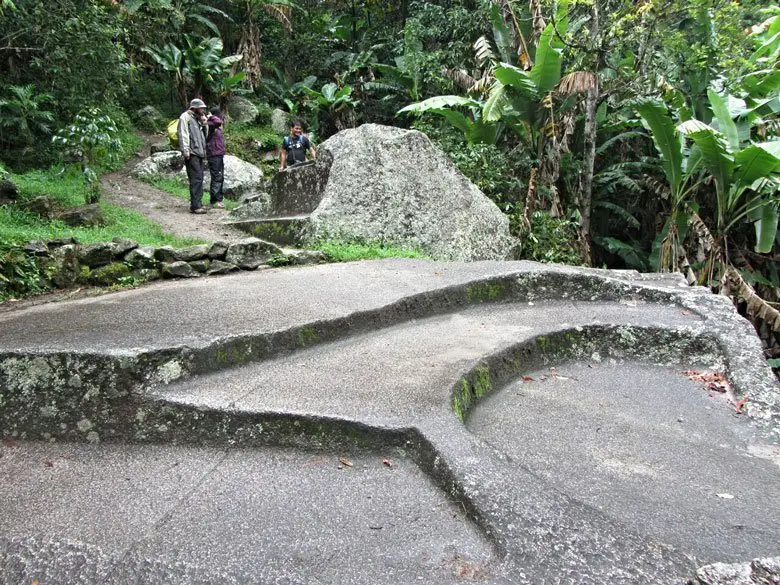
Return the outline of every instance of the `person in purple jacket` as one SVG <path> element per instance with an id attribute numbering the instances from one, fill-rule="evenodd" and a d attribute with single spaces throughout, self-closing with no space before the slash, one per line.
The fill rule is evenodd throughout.
<path id="1" fill-rule="evenodd" d="M 208 131 L 208 135 L 206 143 L 206 148 L 211 181 L 210 182 L 210 202 L 212 206 L 219 208 L 224 208 L 223 197 L 225 144 L 222 128 L 223 123 L 221 111 L 217 106 L 211 109 L 207 119 Z"/>

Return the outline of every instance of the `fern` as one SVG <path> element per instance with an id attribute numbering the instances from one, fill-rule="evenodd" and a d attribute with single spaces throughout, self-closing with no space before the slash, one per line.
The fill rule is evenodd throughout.
<path id="1" fill-rule="evenodd" d="M 640 229 L 640 222 L 628 211 L 616 203 L 605 201 L 599 201 L 594 204 L 594 208 L 600 208 L 606 210 L 623 221 L 629 228 Z"/>
<path id="2" fill-rule="evenodd" d="M 603 155 L 615 144 L 639 137 L 646 137 L 646 133 L 638 131 L 628 131 L 617 135 L 607 140 L 599 146 L 596 152 L 597 156 Z"/>
<path id="3" fill-rule="evenodd" d="M 489 40 L 484 36 L 480 36 L 474 44 L 475 56 L 479 67 L 482 68 L 487 64 L 491 65 L 496 64 L 498 60 Z"/>
<path id="4" fill-rule="evenodd" d="M 640 271 L 648 271 L 648 262 L 646 254 L 642 251 L 638 244 L 634 242 L 628 243 L 615 238 L 607 237 L 598 237 L 593 239 L 595 243 L 621 258 L 625 263 L 627 267 L 636 269 Z"/>

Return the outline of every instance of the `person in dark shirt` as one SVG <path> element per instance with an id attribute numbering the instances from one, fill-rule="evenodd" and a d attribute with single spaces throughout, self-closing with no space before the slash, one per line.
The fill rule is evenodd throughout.
<path id="1" fill-rule="evenodd" d="M 279 171 L 284 171 L 288 164 L 292 166 L 306 161 L 306 152 L 309 151 L 312 160 L 316 160 L 316 153 L 310 141 L 303 133 L 302 123 L 296 119 L 291 125 L 290 135 L 284 138 L 282 147 L 280 165 Z"/>
<path id="2" fill-rule="evenodd" d="M 210 182 L 210 201 L 211 205 L 220 208 L 224 208 L 223 197 L 225 144 L 222 128 L 222 115 L 220 109 L 216 107 L 211 109 L 210 113 L 207 119 L 208 133 L 208 137 L 206 143 L 206 148 L 211 181 Z"/>

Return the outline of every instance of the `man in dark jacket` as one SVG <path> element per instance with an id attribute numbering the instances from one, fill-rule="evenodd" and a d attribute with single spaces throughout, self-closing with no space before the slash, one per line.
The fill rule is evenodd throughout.
<path id="1" fill-rule="evenodd" d="M 208 135 L 206 143 L 208 162 L 211 180 L 210 183 L 210 201 L 211 205 L 220 208 L 224 208 L 223 197 L 225 144 L 222 128 L 222 115 L 219 107 L 211 108 L 207 121 L 208 129 Z"/>
<path id="2" fill-rule="evenodd" d="M 179 148 L 185 160 L 190 192 L 190 212 L 198 214 L 207 213 L 202 204 L 204 169 L 204 159 L 206 155 L 206 146 L 204 130 L 207 122 L 205 114 L 207 106 L 202 100 L 197 98 L 190 102 L 189 109 L 182 114 L 179 119 L 178 130 Z"/>

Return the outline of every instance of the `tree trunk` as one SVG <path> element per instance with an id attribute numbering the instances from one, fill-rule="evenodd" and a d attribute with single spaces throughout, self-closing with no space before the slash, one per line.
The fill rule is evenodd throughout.
<path id="1" fill-rule="evenodd" d="M 583 167 L 579 203 L 579 209 L 581 217 L 579 232 L 579 244 L 581 259 L 587 265 L 592 265 L 591 224 L 592 194 L 595 160 L 597 133 L 597 125 L 596 116 L 600 89 L 599 85 L 598 72 L 601 65 L 601 48 L 597 45 L 598 56 L 596 61 L 593 81 L 587 92 L 585 103 L 585 118 Z M 591 37 L 597 44 L 600 32 L 599 11 L 599 0 L 595 0 L 593 4 L 591 28 Z"/>
<path id="2" fill-rule="evenodd" d="M 528 188 L 523 215 L 523 227 L 527 234 L 531 232 L 531 218 L 535 207 L 536 199 L 536 185 L 537 167 L 532 167 L 528 183 Z"/>
<path id="3" fill-rule="evenodd" d="M 242 35 L 238 49 L 238 53 L 243 55 L 243 59 L 233 65 L 231 74 L 235 75 L 239 68 L 242 68 L 246 73 L 243 83 L 248 89 L 254 89 L 259 86 L 261 75 L 261 47 L 259 39 L 259 31 L 253 19 L 250 7 L 246 16 L 246 21 L 242 30 Z"/>
<path id="4" fill-rule="evenodd" d="M 588 91 L 585 103 L 585 118 L 583 167 L 579 203 L 580 219 L 579 238 L 580 254 L 583 262 L 587 265 L 591 265 L 592 261 L 591 252 L 591 220 L 592 194 L 595 160 L 597 124 L 596 117 L 599 89 L 598 79 L 596 78 L 593 85 Z"/>

